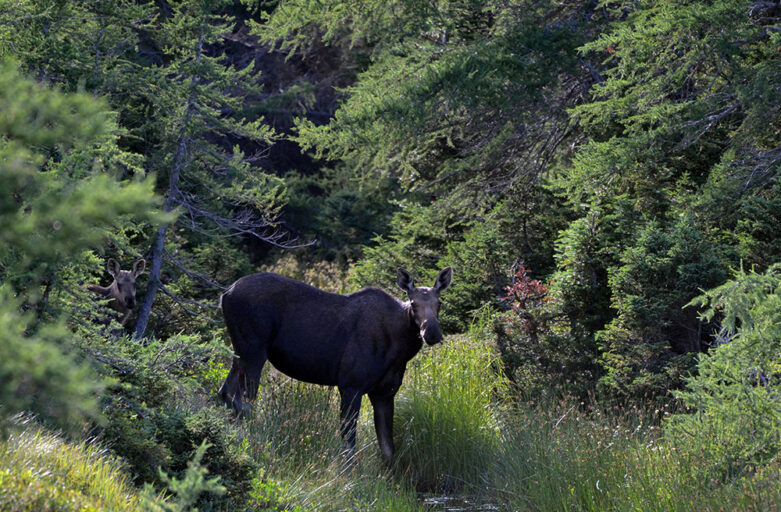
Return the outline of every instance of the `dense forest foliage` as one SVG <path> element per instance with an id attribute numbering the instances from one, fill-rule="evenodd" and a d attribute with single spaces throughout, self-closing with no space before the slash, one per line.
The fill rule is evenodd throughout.
<path id="1" fill-rule="evenodd" d="M 0 468 L 0 508 L 13 510 L 412 510 L 423 507 L 417 492 L 467 493 L 507 510 L 626 510 L 650 500 L 659 510 L 770 509 L 781 502 L 781 4 L 772 1 L 350 0 L 154 0 L 0 0 Z M 384 468 L 371 441 L 370 420 L 361 420 L 366 455 L 352 474 L 339 470 L 337 415 L 331 391 L 291 383 L 268 369 L 254 419 L 240 423 L 214 397 L 232 356 L 216 300 L 238 277 L 263 269 L 278 272 L 335 292 L 377 285 L 397 295 L 396 268 L 405 267 L 427 284 L 447 265 L 455 271 L 440 317 L 448 339 L 427 351 L 408 377 L 395 430 L 408 444 L 393 469 Z M 137 306 L 124 324 L 87 286 L 112 282 L 105 265 L 113 258 L 126 270 L 142 257 L 147 271 L 138 277 Z M 55 446 L 37 461 L 24 446 Z"/>

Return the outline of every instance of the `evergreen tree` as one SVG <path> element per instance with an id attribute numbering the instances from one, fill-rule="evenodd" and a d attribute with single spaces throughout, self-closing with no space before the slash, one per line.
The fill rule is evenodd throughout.
<path id="1" fill-rule="evenodd" d="M 356 82 L 346 89 L 332 119 L 326 124 L 299 118 L 294 141 L 335 166 L 332 173 L 356 184 L 350 188 L 371 197 L 375 190 L 387 190 L 395 213 L 382 232 L 368 244 L 355 272 L 358 284 L 382 284 L 396 264 L 419 265 L 421 270 L 434 268 L 440 258 L 457 266 L 454 292 L 459 303 L 447 323 L 450 328 L 465 328 L 471 313 L 486 303 L 495 303 L 515 259 L 544 260 L 538 267 L 550 267 L 552 244 L 548 241 L 560 226 L 561 214 L 551 211 L 549 222 L 534 211 L 557 201 L 540 189 L 548 169 L 568 151 L 567 140 L 574 140 L 565 107 L 579 101 L 593 78 L 579 62 L 575 49 L 582 41 L 583 32 L 578 30 L 591 24 L 584 15 L 588 8 L 561 7 L 556 2 L 332 2 L 321 4 L 291 0 L 276 4 L 265 23 L 254 28 L 263 40 L 289 53 L 314 54 L 313 36 L 351 57 Z M 337 196 L 342 188 L 322 191 Z M 532 247 L 531 240 L 547 247 Z"/>
<path id="2" fill-rule="evenodd" d="M 82 88 L 94 93 L 117 94 L 116 101 L 111 102 L 113 107 L 124 110 L 132 106 L 127 94 L 142 83 L 139 79 L 132 83 L 128 80 L 132 73 L 137 52 L 146 53 L 140 46 L 140 35 L 153 28 L 154 8 L 151 3 L 141 3 L 131 0 L 98 0 L 86 2 L 71 2 L 56 0 L 5 0 L 0 5 L 0 46 L 3 56 L 14 55 L 26 71 L 41 81 L 56 83 L 65 90 L 74 91 Z"/>
<path id="3" fill-rule="evenodd" d="M 724 281 L 725 273 L 712 248 L 697 230 L 690 219 L 684 218 L 667 230 L 654 223 L 649 224 L 638 235 L 636 244 L 622 252 L 620 266 L 611 268 L 609 277 L 613 306 L 617 311 L 617 316 L 604 330 L 597 333 L 605 375 L 600 381 L 601 388 L 609 395 L 636 398 L 651 398 L 666 394 L 669 390 L 679 388 L 694 364 L 694 355 L 706 349 L 711 332 L 709 327 L 698 320 L 693 309 L 683 307 L 702 289 L 712 287 Z"/>
<path id="4" fill-rule="evenodd" d="M 164 211 L 182 211 L 172 239 L 170 226 L 142 226 L 131 242 L 149 261 L 149 283 L 142 300 L 135 332 L 140 336 L 146 331 L 158 289 L 174 304 L 166 304 L 161 312 L 178 304 L 198 315 L 201 295 L 213 302 L 214 288 L 237 277 L 237 268 L 246 271 L 246 257 L 237 253 L 238 241 L 250 236 L 278 245 L 283 235 L 275 229 L 275 221 L 285 196 L 282 181 L 250 165 L 273 139 L 272 130 L 260 119 L 246 113 L 246 99 L 257 92 L 257 73 L 252 65 L 240 69 L 232 68 L 223 53 L 222 36 L 230 31 L 236 19 L 223 14 L 232 2 L 218 1 L 145 4 L 100 1 L 96 2 L 20 2 L 18 8 L 0 11 L 4 31 L 0 35 L 4 50 L 17 56 L 32 73 L 70 89 L 87 86 L 90 91 L 104 95 L 119 114 L 119 122 L 124 129 L 119 144 L 143 160 L 125 169 L 127 177 L 139 172 L 156 174 L 159 190 L 165 198 Z M 139 247 L 147 236 L 151 239 L 149 252 Z M 239 149 L 239 145 L 250 150 L 248 155 Z M 192 247 L 204 245 L 192 254 Z"/>
<path id="5" fill-rule="evenodd" d="M 308 2 L 283 2 L 272 13 L 268 23 L 259 27 L 260 36 L 269 43 L 280 39 L 283 50 L 306 49 L 304 36 L 317 29 L 329 43 L 371 49 L 369 65 L 359 74 L 329 124 L 320 126 L 300 118 L 296 141 L 319 156 L 345 163 L 348 171 L 363 179 L 375 174 L 395 176 L 410 187 L 429 187 L 435 183 L 439 190 L 476 187 L 484 194 L 529 186 L 556 157 L 556 151 L 566 137 L 568 121 L 563 108 L 582 92 L 574 51 L 579 42 L 576 30 L 546 22 L 544 16 L 515 5 L 511 16 L 504 4 L 469 2 L 422 4 L 411 2 L 393 2 L 375 6 L 375 2 L 342 3 L 336 2 L 314 7 Z M 539 2 L 541 11 L 549 3 Z M 339 34 L 350 34 L 348 42 Z"/>
<path id="6" fill-rule="evenodd" d="M 754 244 L 747 232 L 754 229 L 760 245 L 771 231 L 766 222 L 746 215 L 760 205 L 771 205 L 776 193 L 770 185 L 778 173 L 778 102 L 770 99 L 780 77 L 773 53 L 778 36 L 767 29 L 773 14 L 762 6 L 738 0 L 722 2 L 606 2 L 605 10 L 613 19 L 608 29 L 580 48 L 588 58 L 603 57 L 593 91 L 595 98 L 571 111 L 587 141 L 576 152 L 571 165 L 558 169 L 554 188 L 588 218 L 601 211 L 619 223 L 603 224 L 580 250 L 570 242 L 577 220 L 559 240 L 570 256 L 560 259 L 554 281 L 561 284 L 562 297 L 578 291 L 589 292 L 588 279 L 576 279 L 574 289 L 560 279 L 570 273 L 571 262 L 589 261 L 595 287 L 582 300 L 554 300 L 553 305 L 578 322 L 594 319 L 582 334 L 604 365 L 603 390 L 626 396 L 658 395 L 679 384 L 692 364 L 690 353 L 706 349 L 702 342 L 709 332 L 690 312 L 679 309 L 703 288 L 719 284 L 726 261 L 737 261 L 735 246 Z M 609 305 L 617 314 L 591 315 L 594 310 L 606 312 Z M 761 265 L 773 263 L 778 256 L 770 253 Z M 552 296 L 556 297 L 559 285 L 553 284 Z M 754 122 L 762 118 L 763 130 Z"/>
<path id="7" fill-rule="evenodd" d="M 781 410 L 779 399 L 781 379 L 781 267 L 774 264 L 764 273 L 737 271 L 733 279 L 695 299 L 691 305 L 706 306 L 702 319 L 709 322 L 721 318 L 721 331 L 713 338 L 714 348 L 708 355 L 701 356 L 698 365 L 698 374 L 687 379 L 686 390 L 676 394 L 693 412 L 673 416 L 667 424 L 667 436 L 674 441 L 696 446 L 709 462 L 709 471 L 714 477 L 735 476 L 776 459 L 781 451 Z"/>
<path id="8" fill-rule="evenodd" d="M 283 197 L 283 184 L 274 177 L 252 168 L 237 144 L 230 148 L 231 140 L 261 141 L 270 143 L 273 133 L 261 118 L 249 120 L 242 116 L 244 98 L 252 92 L 252 66 L 239 70 L 225 65 L 219 52 L 213 55 L 221 34 L 228 30 L 228 19 L 217 12 L 227 4 L 223 1 L 202 2 L 186 2 L 171 6 L 170 12 L 161 13 L 155 37 L 162 51 L 164 66 L 149 69 L 150 86 L 145 97 L 154 111 L 153 127 L 159 139 L 149 157 L 152 168 L 159 169 L 158 177 L 165 194 L 164 211 L 181 210 L 181 226 L 191 230 L 198 236 L 252 236 L 271 243 L 279 243 L 283 235 L 273 227 Z M 145 334 L 158 288 L 165 290 L 160 276 L 164 260 L 181 267 L 185 265 L 165 246 L 169 231 L 169 225 L 161 225 L 153 237 L 149 258 L 150 267 L 149 284 L 140 308 L 135 333 L 138 338 Z"/>
<path id="9" fill-rule="evenodd" d="M 1 62 L 0 67 L 0 180 L 0 309 L 0 416 L 6 419 L 9 414 L 30 411 L 62 428 L 76 429 L 85 416 L 95 417 L 96 398 L 102 383 L 74 350 L 77 339 L 65 325 L 65 311 L 50 308 L 49 296 L 77 285 L 66 281 L 60 271 L 81 257 L 81 252 L 101 242 L 110 230 L 131 220 L 153 220 L 152 210 L 156 201 L 150 180 L 119 183 L 115 177 L 134 159 L 116 147 L 117 122 L 103 102 L 87 94 L 66 94 L 45 87 L 21 76 L 14 62 Z"/>

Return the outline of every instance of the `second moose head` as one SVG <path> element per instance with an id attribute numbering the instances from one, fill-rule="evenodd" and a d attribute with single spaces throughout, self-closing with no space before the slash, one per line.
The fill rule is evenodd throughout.
<path id="1" fill-rule="evenodd" d="M 106 266 L 107 272 L 115 279 L 109 286 L 105 287 L 97 285 L 89 285 L 88 289 L 98 295 L 111 300 L 109 301 L 108 306 L 119 314 L 119 322 L 124 326 L 129 318 L 132 310 L 136 305 L 136 279 L 145 270 L 145 259 L 140 259 L 134 263 L 131 270 L 122 270 L 118 262 L 113 259 L 109 259 Z"/>

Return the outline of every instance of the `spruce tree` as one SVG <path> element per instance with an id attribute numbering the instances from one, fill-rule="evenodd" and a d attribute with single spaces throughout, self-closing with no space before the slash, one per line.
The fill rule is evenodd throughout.
<path id="1" fill-rule="evenodd" d="M 147 173 L 156 175 L 158 191 L 165 197 L 164 211 L 182 214 L 175 226 L 175 240 L 170 240 L 171 226 L 140 226 L 130 243 L 117 236 L 118 244 L 133 243 L 127 252 L 148 256 L 150 282 L 142 299 L 136 331 L 140 337 L 146 329 L 157 291 L 162 289 L 173 300 L 197 314 L 201 297 L 182 296 L 193 292 L 161 287 L 163 270 L 169 268 L 171 276 L 184 275 L 208 289 L 200 292 L 211 300 L 223 274 L 228 281 L 237 277 L 231 272 L 199 272 L 189 249 L 198 245 L 202 257 L 212 245 L 215 252 L 236 257 L 238 241 L 249 237 L 279 245 L 283 237 L 274 224 L 285 195 L 282 181 L 253 165 L 272 141 L 273 133 L 262 119 L 246 113 L 246 99 L 258 94 L 257 73 L 252 64 L 240 70 L 232 67 L 223 53 L 223 36 L 232 30 L 237 20 L 221 13 L 228 11 L 231 1 L 188 1 L 176 3 L 140 4 L 131 1 L 109 2 L 21 2 L 16 9 L 0 10 L 0 42 L 4 51 L 17 57 L 32 74 L 71 90 L 83 88 L 104 96 L 119 115 L 121 147 L 136 157 L 135 165 L 125 167 L 125 177 Z M 243 267 L 223 260 L 225 268 Z M 148 236 L 151 249 L 140 246 Z"/>
<path id="2" fill-rule="evenodd" d="M 244 99 L 254 91 L 252 65 L 240 71 L 225 64 L 223 56 L 217 50 L 221 35 L 229 29 L 229 19 L 218 14 L 226 1 L 191 1 L 171 6 L 170 12 L 160 14 L 154 37 L 161 50 L 162 66 L 147 68 L 150 85 L 143 93 L 154 114 L 150 127 L 159 138 L 149 156 L 149 166 L 158 171 L 158 179 L 165 198 L 164 211 L 181 211 L 180 226 L 204 236 L 250 236 L 278 245 L 283 235 L 273 226 L 283 195 L 283 183 L 273 176 L 251 168 L 244 155 L 232 141 L 243 140 L 270 143 L 274 132 L 259 119 L 248 120 L 242 116 Z M 165 246 L 170 226 L 163 224 L 154 233 L 149 255 L 149 285 L 140 306 L 135 335 L 140 338 L 146 331 L 156 294 L 161 285 L 161 272 L 165 261 L 172 265 L 182 265 Z"/>
<path id="3" fill-rule="evenodd" d="M 781 408 L 779 404 L 779 388 L 781 382 L 781 267 L 777 263 L 761 273 L 739 269 L 730 281 L 706 292 L 692 301 L 692 306 L 704 306 L 701 319 L 708 322 L 720 319 L 721 329 L 714 338 L 712 351 L 699 358 L 698 373 L 688 378 L 686 389 L 676 394 L 691 411 L 675 415 L 668 421 L 666 433 L 669 439 L 685 446 L 694 446 L 709 462 L 708 473 L 717 478 L 737 476 L 776 460 L 781 452 Z"/>

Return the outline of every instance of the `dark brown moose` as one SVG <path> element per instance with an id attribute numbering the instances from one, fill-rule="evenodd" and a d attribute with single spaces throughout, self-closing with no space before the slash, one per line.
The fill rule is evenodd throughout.
<path id="1" fill-rule="evenodd" d="M 250 408 L 242 399 L 255 400 L 262 368 L 268 359 L 276 368 L 294 379 L 322 385 L 337 386 L 341 397 L 341 433 L 344 449 L 349 459 L 354 455 L 356 423 L 363 394 L 368 394 L 374 410 L 374 423 L 381 452 L 388 461 L 392 460 L 394 449 L 392 430 L 395 395 L 400 387 L 407 363 L 420 351 L 423 341 L 432 346 L 442 340 L 438 316 L 440 305 L 439 295 L 451 284 L 452 270 L 449 266 L 440 272 L 433 287 L 415 287 L 410 273 L 400 268 L 397 274 L 398 286 L 407 293 L 409 300 L 404 302 L 377 288 L 368 288 L 346 295 L 330 293 L 273 273 L 254 274 L 239 279 L 221 296 L 220 303 L 235 353 L 230 371 L 219 392 L 222 399 L 240 414 L 246 414 Z"/>
<path id="2" fill-rule="evenodd" d="M 143 273 L 146 264 L 144 259 L 140 259 L 134 263 L 131 271 L 121 270 L 119 263 L 113 259 L 109 259 L 107 263 L 107 272 L 115 279 L 109 286 L 105 287 L 93 284 L 87 286 L 88 289 L 103 298 L 111 299 L 108 303 L 109 307 L 118 313 L 118 321 L 123 327 L 127 322 L 133 309 L 136 305 L 136 280 L 139 275 Z"/>

